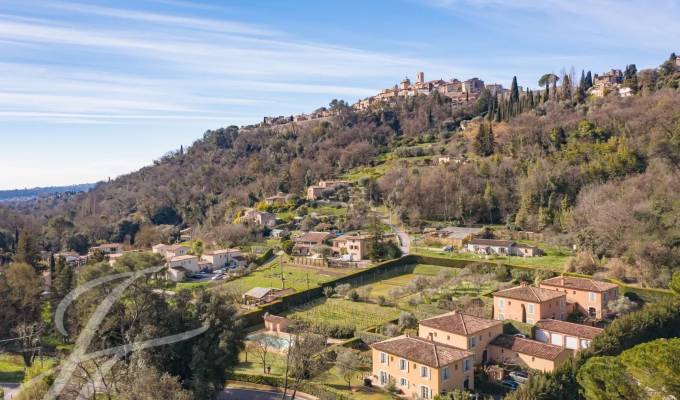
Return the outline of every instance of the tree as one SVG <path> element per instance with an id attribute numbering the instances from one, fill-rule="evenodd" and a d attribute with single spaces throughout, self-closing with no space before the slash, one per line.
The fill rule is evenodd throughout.
<path id="1" fill-rule="evenodd" d="M 680 271 L 676 271 L 673 275 L 671 280 L 669 284 L 669 288 L 677 295 L 680 296 Z"/>
<path id="2" fill-rule="evenodd" d="M 601 357 L 592 357 L 578 370 L 577 377 L 577 381 L 582 388 L 587 399 L 600 400 L 620 399 L 624 400 L 638 400 L 642 398 L 642 393 L 637 385 L 626 372 L 624 364 L 616 357 L 606 356 Z"/>
<path id="3" fill-rule="evenodd" d="M 352 378 L 356 372 L 361 366 L 361 360 L 359 356 L 355 351 L 348 349 L 341 351 L 337 356 L 336 360 L 336 364 L 344 380 L 348 385 L 348 390 L 352 391 L 351 390 L 351 384 Z"/>
<path id="4" fill-rule="evenodd" d="M 513 77 L 511 85 L 510 101 L 512 104 L 519 103 L 519 92 L 516 75 L 515 77 L 514 75 Z"/>
<path id="5" fill-rule="evenodd" d="M 40 258 L 39 249 L 35 240 L 28 232 L 24 230 L 20 233 L 19 238 L 17 245 L 16 254 L 14 258 L 15 262 L 27 264 L 32 266 L 36 266 Z"/>
<path id="6" fill-rule="evenodd" d="M 629 313 L 636 310 L 638 308 L 638 304 L 625 296 L 618 297 L 620 298 L 612 300 L 607 304 L 607 308 L 615 313 L 619 316 Z"/>
<path id="7" fill-rule="evenodd" d="M 262 366 L 263 373 L 266 374 L 267 372 L 268 361 L 270 353 L 276 348 L 276 340 L 273 336 L 262 334 L 264 335 L 259 335 L 251 342 L 255 345 L 252 348 L 253 353 L 257 358 Z"/>
<path id="8" fill-rule="evenodd" d="M 21 353 L 26 366 L 30 367 L 37 353 L 37 349 L 42 331 L 40 312 L 42 303 L 41 296 L 44 285 L 42 280 L 31 265 L 14 263 L 0 276 L 0 337 L 12 337 L 21 339 L 10 343 L 15 350 Z"/>
<path id="9" fill-rule="evenodd" d="M 398 321 L 398 325 L 402 330 L 405 329 L 414 328 L 416 327 L 418 322 L 417 319 L 413 313 L 402 311 L 399 316 Z"/>
<path id="10" fill-rule="evenodd" d="M 291 400 L 295 399 L 297 392 L 303 383 L 324 370 L 327 363 L 326 354 L 322 353 L 326 345 L 326 338 L 320 335 L 310 333 L 302 332 L 303 327 L 294 327 L 290 345 L 286 357 L 286 367 L 284 389 L 282 399 L 286 399 L 286 394 L 289 387 L 293 390 Z"/>
<path id="11" fill-rule="evenodd" d="M 659 339 L 651 342 L 643 343 L 623 352 L 619 357 L 628 372 L 641 386 L 652 389 L 655 392 L 667 397 L 680 395 L 680 338 L 673 338 L 671 339 Z"/>
<path id="12" fill-rule="evenodd" d="M 52 291 L 57 299 L 61 299 L 67 295 L 73 288 L 75 282 L 75 278 L 73 268 L 67 265 L 64 257 L 59 257 L 56 262 L 54 275 L 52 281 Z"/>
<path id="13" fill-rule="evenodd" d="M 89 248 L 89 240 L 85 235 L 81 234 L 76 234 L 69 237 L 67 241 L 67 248 L 78 253 L 82 255 L 86 254 Z"/>
<path id="14" fill-rule="evenodd" d="M 479 127 L 476 135 L 474 139 L 474 148 L 476 153 L 481 156 L 489 156 L 493 154 L 495 145 L 495 140 L 491 124 L 487 125 L 482 122 Z"/>

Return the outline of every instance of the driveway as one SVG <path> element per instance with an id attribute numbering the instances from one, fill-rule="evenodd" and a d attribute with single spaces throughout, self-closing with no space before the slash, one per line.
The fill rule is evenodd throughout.
<path id="1" fill-rule="evenodd" d="M 217 400 L 281 400 L 281 393 L 274 391 L 263 390 L 259 389 L 241 388 L 227 388 L 217 396 Z M 290 399 L 290 396 L 286 396 L 286 399 Z"/>

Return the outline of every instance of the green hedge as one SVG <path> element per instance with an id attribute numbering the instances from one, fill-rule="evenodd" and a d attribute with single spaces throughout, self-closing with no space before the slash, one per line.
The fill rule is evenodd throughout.
<path id="1" fill-rule="evenodd" d="M 267 251 L 255 259 L 254 263 L 258 265 L 262 265 L 265 263 L 272 257 L 273 253 L 273 249 L 269 248 Z"/>
<path id="2" fill-rule="evenodd" d="M 299 389 L 299 391 L 318 397 L 321 400 L 350 400 L 353 398 L 336 389 L 320 384 L 312 382 L 304 382 Z M 280 377 L 270 376 L 256 375 L 235 373 L 231 375 L 230 380 L 271 386 L 276 387 L 284 387 L 284 378 Z"/>
<path id="3" fill-rule="evenodd" d="M 325 287 L 334 287 L 338 285 L 348 283 L 352 285 L 357 286 L 372 282 L 379 278 L 383 278 L 391 274 L 395 274 L 399 275 L 404 273 L 405 269 L 419 262 L 416 256 L 408 255 L 397 259 L 391 260 L 380 263 L 370 268 L 362 269 L 342 277 L 323 283 L 319 286 L 286 295 L 271 303 L 262 306 L 257 309 L 241 314 L 241 317 L 247 328 L 261 323 L 265 313 L 276 314 L 280 314 L 292 308 L 306 303 L 323 296 L 323 291 Z"/>
<path id="4" fill-rule="evenodd" d="M 369 332 L 365 331 L 357 331 L 356 333 L 355 331 L 355 336 L 360 339 L 365 343 L 368 345 L 388 339 L 389 339 L 389 337 L 378 333 Z"/>

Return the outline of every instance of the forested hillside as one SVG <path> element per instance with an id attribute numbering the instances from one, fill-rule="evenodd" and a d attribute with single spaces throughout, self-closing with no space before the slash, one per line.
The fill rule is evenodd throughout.
<path id="1" fill-rule="evenodd" d="M 412 227 L 440 220 L 458 224 L 505 224 L 508 228 L 550 232 L 556 241 L 575 245 L 593 260 L 604 260 L 613 275 L 653 286 L 665 286 L 673 269 L 680 268 L 680 96 L 677 73 L 665 63 L 658 69 L 641 71 L 628 68 L 625 84 L 636 93 L 630 97 L 587 98 L 585 79 L 573 84 L 565 77 L 562 85 L 535 92 L 518 93 L 515 81 L 510 96 L 501 99 L 485 90 L 476 102 L 455 106 L 444 95 L 419 96 L 358 113 L 343 102 L 332 102 L 333 119 L 315 124 L 240 129 L 234 126 L 209 131 L 188 148 L 166 154 L 150 166 L 107 183 L 101 183 L 88 192 L 68 197 L 47 197 L 0 208 L 0 248 L 11 248 L 17 229 L 29 229 L 41 234 L 41 247 L 55 251 L 67 246 L 74 237 L 90 242 L 113 241 L 148 244 L 173 227 L 193 226 L 214 238 L 237 230 L 233 222 L 239 211 L 278 191 L 301 195 L 304 188 L 319 179 L 350 176 L 366 189 L 367 200 L 387 205 Z M 436 164 L 436 156 L 445 154 L 458 161 L 443 165 Z M 255 228 L 238 227 L 241 237 L 245 233 L 256 235 Z"/>

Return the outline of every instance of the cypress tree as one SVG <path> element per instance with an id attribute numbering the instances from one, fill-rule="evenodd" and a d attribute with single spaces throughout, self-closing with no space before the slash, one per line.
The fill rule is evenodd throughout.
<path id="1" fill-rule="evenodd" d="M 588 71 L 586 77 L 585 81 L 586 85 L 586 89 L 589 89 L 593 84 L 593 80 L 592 76 L 591 71 Z"/>
<path id="2" fill-rule="evenodd" d="M 511 103 L 515 103 L 519 102 L 519 93 L 516 76 L 513 76 L 511 87 L 510 101 Z"/>

